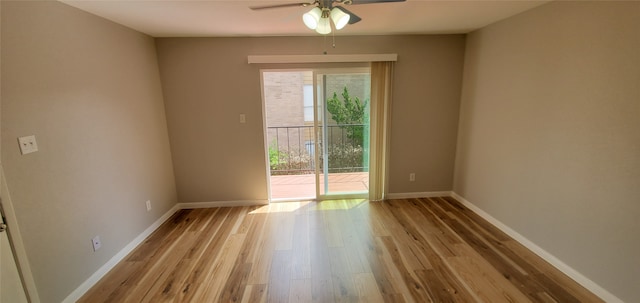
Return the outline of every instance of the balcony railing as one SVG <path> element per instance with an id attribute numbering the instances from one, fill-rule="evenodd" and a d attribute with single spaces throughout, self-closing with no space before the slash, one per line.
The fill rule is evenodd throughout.
<path id="1" fill-rule="evenodd" d="M 313 131 L 313 126 L 284 126 L 282 127 L 268 127 L 267 134 L 269 145 L 269 162 L 272 175 L 310 174 L 315 172 L 315 149 Z M 366 126 L 362 124 L 328 125 L 324 134 L 327 145 L 327 154 L 329 173 L 344 172 L 362 172 L 366 170 L 365 160 L 368 152 L 364 147 L 364 138 L 368 130 Z M 320 165 L 323 165 L 322 147 L 323 141 L 320 141 Z"/>

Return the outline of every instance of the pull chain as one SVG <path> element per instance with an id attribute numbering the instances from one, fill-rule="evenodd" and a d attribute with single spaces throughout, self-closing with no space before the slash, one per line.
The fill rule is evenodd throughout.
<path id="1" fill-rule="evenodd" d="M 324 48 L 323 54 L 326 55 L 327 53 L 327 49 L 326 44 L 327 36 L 325 35 L 323 35 L 323 50 Z"/>
<path id="2" fill-rule="evenodd" d="M 336 47 L 335 40 L 335 31 L 336 30 L 332 31 L 332 43 L 333 41 L 332 46 L 335 50 Z"/>
<path id="3" fill-rule="evenodd" d="M 335 36 L 335 32 L 336 30 L 332 23 L 330 21 L 330 25 L 332 28 L 331 34 L 332 36 L 332 48 L 336 49 Z M 327 42 L 327 35 L 323 35 L 324 42 L 323 45 L 324 50 L 323 52 L 326 56 L 327 52 L 328 54 L 326 46 Z"/>

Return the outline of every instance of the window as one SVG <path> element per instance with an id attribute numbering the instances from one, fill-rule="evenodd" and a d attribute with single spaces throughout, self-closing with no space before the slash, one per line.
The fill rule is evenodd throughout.
<path id="1" fill-rule="evenodd" d="M 312 122 L 314 121 L 313 100 L 313 88 L 312 84 L 306 84 L 304 85 L 303 86 L 303 91 L 304 113 L 304 121 L 307 122 Z"/>

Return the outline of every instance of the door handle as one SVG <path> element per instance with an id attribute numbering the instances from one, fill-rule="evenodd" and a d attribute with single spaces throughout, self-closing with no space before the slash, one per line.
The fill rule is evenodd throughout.
<path id="1" fill-rule="evenodd" d="M 7 228 L 7 225 L 4 223 L 0 223 L 0 232 L 4 232 Z"/>

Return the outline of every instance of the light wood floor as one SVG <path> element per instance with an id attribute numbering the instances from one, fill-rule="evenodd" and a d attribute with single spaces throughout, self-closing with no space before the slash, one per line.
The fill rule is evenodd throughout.
<path id="1" fill-rule="evenodd" d="M 453 199 L 441 198 L 394 200 L 382 202 L 348 200 L 316 202 L 273 203 L 269 206 L 180 210 L 87 293 L 79 302 L 414 302 L 603 302 Z"/>

